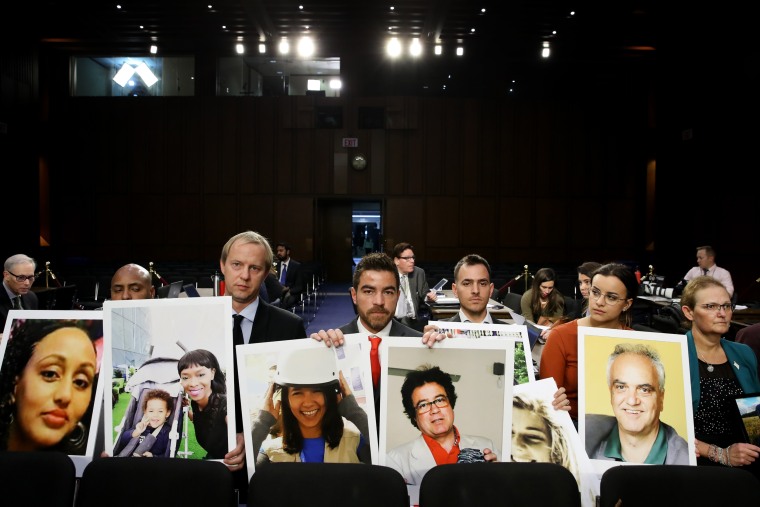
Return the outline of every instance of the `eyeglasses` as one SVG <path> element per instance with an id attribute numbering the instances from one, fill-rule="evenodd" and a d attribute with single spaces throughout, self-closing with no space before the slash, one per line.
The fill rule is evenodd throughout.
<path id="1" fill-rule="evenodd" d="M 405 256 L 407 257 L 401 256 L 403 257 L 399 257 L 400 259 L 409 261 L 410 260 L 415 260 L 415 256 Z"/>
<path id="2" fill-rule="evenodd" d="M 722 304 L 709 303 L 700 305 L 701 307 L 709 312 L 716 313 L 720 310 L 722 310 L 725 312 L 733 311 L 736 305 L 728 303 Z"/>
<path id="3" fill-rule="evenodd" d="M 430 401 L 424 401 L 419 403 L 415 408 L 418 414 L 423 414 L 429 412 L 434 404 L 437 408 L 443 408 L 449 406 L 448 397 L 441 395 Z"/>
<path id="4" fill-rule="evenodd" d="M 35 275 L 24 276 L 26 275 L 17 275 L 11 272 L 6 270 L 9 274 L 13 276 L 18 282 L 22 283 L 28 280 L 33 283 L 36 278 Z"/>
<path id="5" fill-rule="evenodd" d="M 597 287 L 593 287 L 590 292 L 590 296 L 595 300 L 599 300 L 603 296 L 604 296 L 606 303 L 610 305 L 610 306 L 614 306 L 626 299 L 616 294 L 602 293 Z"/>

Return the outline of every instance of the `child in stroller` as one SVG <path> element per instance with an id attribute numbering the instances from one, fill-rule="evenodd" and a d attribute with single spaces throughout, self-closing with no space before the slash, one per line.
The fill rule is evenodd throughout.
<path id="1" fill-rule="evenodd" d="M 142 457 L 165 456 L 169 443 L 169 431 L 171 427 L 167 422 L 172 415 L 173 403 L 172 397 L 163 389 L 150 389 L 143 397 L 142 409 L 144 414 L 135 427 L 121 434 L 119 444 L 124 446 L 118 456 L 123 457 L 129 456 Z"/>

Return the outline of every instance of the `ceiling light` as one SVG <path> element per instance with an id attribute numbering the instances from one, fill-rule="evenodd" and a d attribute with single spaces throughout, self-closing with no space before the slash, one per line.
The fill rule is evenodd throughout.
<path id="1" fill-rule="evenodd" d="M 123 87 L 127 84 L 128 81 L 135 72 L 133 67 L 126 62 L 125 62 L 121 68 L 116 74 L 113 79 L 116 83 Z"/>
<path id="2" fill-rule="evenodd" d="M 543 43 L 543 47 L 541 52 L 541 56 L 544 58 L 548 58 L 550 55 L 550 45 L 548 41 L 544 41 Z"/>
<path id="3" fill-rule="evenodd" d="M 309 37 L 302 37 L 298 43 L 297 51 L 299 56 L 304 57 L 309 57 L 313 55 L 314 51 L 314 45 L 312 39 Z"/>
<path id="4" fill-rule="evenodd" d="M 393 58 L 398 57 L 401 53 L 401 45 L 397 37 L 393 37 L 387 42 L 386 50 L 389 56 Z"/>
<path id="5" fill-rule="evenodd" d="M 413 38 L 411 43 L 410 44 L 409 51 L 411 56 L 416 57 L 420 56 L 422 52 L 422 47 L 420 43 L 419 38 Z"/>
<path id="6" fill-rule="evenodd" d="M 258 49 L 260 54 L 264 54 L 266 51 L 266 46 L 264 43 L 260 43 L 258 47 Z"/>
<path id="7" fill-rule="evenodd" d="M 156 54 L 157 52 L 157 46 L 155 45 L 151 45 L 150 48 L 150 53 L 152 54 Z"/>
<path id="8" fill-rule="evenodd" d="M 321 83 L 319 79 L 308 79 L 307 82 L 307 90 L 312 91 L 319 91 L 321 88 Z"/>
<path id="9" fill-rule="evenodd" d="M 462 46 L 458 46 L 456 49 L 456 55 L 459 56 L 463 56 L 464 50 Z"/>
<path id="10" fill-rule="evenodd" d="M 280 53 L 283 54 L 288 54 L 290 49 L 289 43 L 288 43 L 287 39 L 282 39 L 278 47 Z"/>
<path id="11" fill-rule="evenodd" d="M 244 45 L 240 43 L 237 43 L 235 47 L 237 53 L 239 54 L 243 54 L 245 51 Z"/>
<path id="12" fill-rule="evenodd" d="M 137 67 L 135 71 L 142 79 L 149 88 L 159 80 L 148 67 L 145 62 L 141 62 Z"/>
<path id="13" fill-rule="evenodd" d="M 329 81 L 329 85 L 330 89 L 338 90 L 342 88 L 342 83 L 340 79 L 332 79 Z"/>
<path id="14" fill-rule="evenodd" d="M 442 53 L 442 47 L 440 44 L 436 44 L 434 48 L 434 51 L 435 55 L 441 55 Z"/>

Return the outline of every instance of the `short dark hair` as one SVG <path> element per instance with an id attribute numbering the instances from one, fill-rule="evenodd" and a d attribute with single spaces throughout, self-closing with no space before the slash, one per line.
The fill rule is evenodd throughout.
<path id="1" fill-rule="evenodd" d="M 288 251 L 292 250 L 290 244 L 282 241 L 281 241 L 277 243 L 276 242 L 275 249 L 280 246 L 282 246 Z"/>
<path id="2" fill-rule="evenodd" d="M 414 252 L 414 248 L 410 243 L 406 242 L 402 242 L 397 244 L 396 244 L 393 249 L 393 257 L 396 258 L 400 258 L 402 254 L 405 250 L 410 249 Z"/>
<path id="3" fill-rule="evenodd" d="M 458 261 L 454 268 L 454 280 L 456 281 L 459 272 L 462 266 L 466 265 L 468 266 L 479 265 L 483 265 L 487 270 L 490 281 L 492 275 L 491 268 L 487 260 L 483 257 L 477 254 L 468 254 Z"/>
<path id="4" fill-rule="evenodd" d="M 451 376 L 447 373 L 442 371 L 438 366 L 432 366 L 427 364 L 421 366 L 416 370 L 407 373 L 401 388 L 402 401 L 405 413 L 412 423 L 415 428 L 418 428 L 416 417 L 417 413 L 416 408 L 412 400 L 412 395 L 414 390 L 428 383 L 436 383 L 443 387 L 452 409 L 455 407 L 457 397 Z"/>
<path id="5" fill-rule="evenodd" d="M 355 269 L 352 282 L 353 288 L 358 291 L 360 278 L 364 271 L 387 271 L 393 273 L 395 280 L 397 290 L 399 286 L 400 280 L 398 270 L 393 261 L 387 254 L 380 252 L 376 252 L 365 255 L 359 262 Z"/>
<path id="6" fill-rule="evenodd" d="M 715 257 L 715 251 L 712 246 L 706 245 L 704 246 L 700 246 L 696 248 L 697 251 L 702 250 L 704 250 L 707 257 Z"/>

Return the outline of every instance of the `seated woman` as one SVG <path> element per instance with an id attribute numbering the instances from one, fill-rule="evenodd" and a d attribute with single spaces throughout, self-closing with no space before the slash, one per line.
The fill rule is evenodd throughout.
<path id="1" fill-rule="evenodd" d="M 522 315 L 536 324 L 543 326 L 550 326 L 564 316 L 564 299 L 562 294 L 555 288 L 556 274 L 552 268 L 540 268 L 535 275 L 532 284 L 532 288 L 527 290 L 523 295 L 521 299 L 521 309 Z"/>
<path id="2" fill-rule="evenodd" d="M 540 378 L 553 377 L 558 386 L 565 389 L 565 393 L 570 401 L 570 415 L 577 427 L 578 409 L 578 326 L 631 330 L 631 308 L 638 291 L 638 282 L 633 272 L 626 265 L 612 263 L 602 266 L 593 275 L 589 298 L 589 316 L 558 325 L 552 328 L 542 352 L 540 364 Z"/>
<path id="3" fill-rule="evenodd" d="M 760 447 L 744 442 L 741 430 L 734 422 L 734 395 L 760 392 L 760 381 L 758 377 L 757 358 L 749 346 L 727 340 L 723 336 L 729 330 L 733 309 L 730 295 L 721 282 L 710 276 L 700 276 L 693 279 L 686 285 L 680 300 L 683 312 L 691 328 L 686 334 L 689 356 L 694 424 L 699 465 L 744 467 L 760 478 Z"/>
<path id="4" fill-rule="evenodd" d="M 303 462 L 372 463 L 368 437 L 369 431 L 367 414 L 357 403 L 348 383 L 339 370 L 333 349 L 318 348 L 287 351 L 280 354 L 274 381 L 269 387 L 265 397 L 265 405 L 253 422 L 252 440 L 257 467 L 269 462 Z M 262 449 L 262 444 L 273 426 L 279 422 L 282 435 L 270 438 Z M 345 424 L 344 417 L 358 428 L 359 432 Z M 275 401 L 278 394 L 280 399 Z"/>

